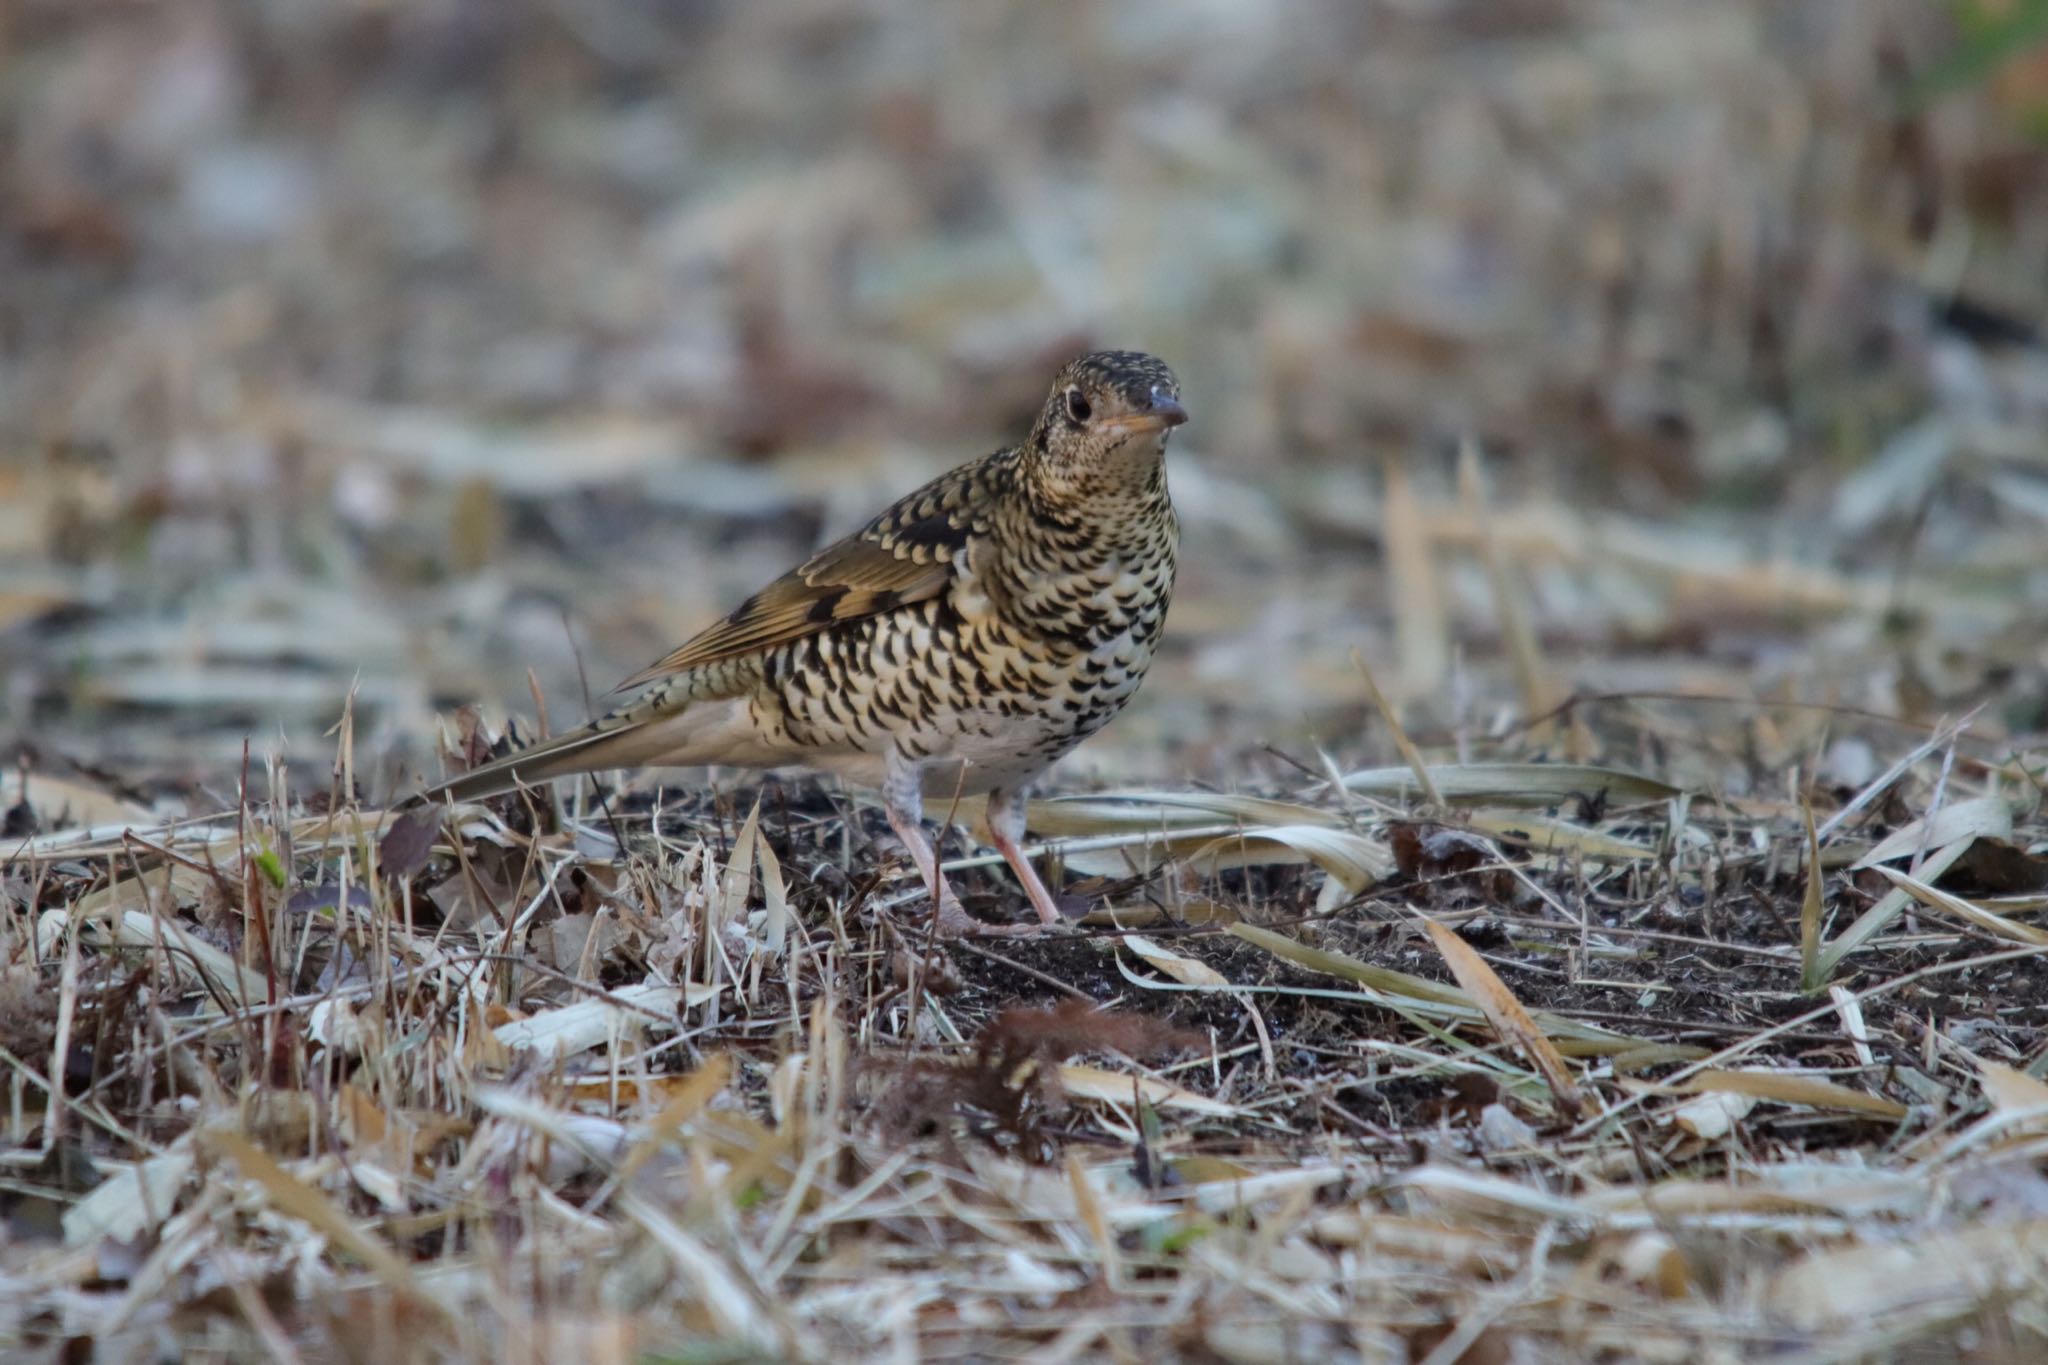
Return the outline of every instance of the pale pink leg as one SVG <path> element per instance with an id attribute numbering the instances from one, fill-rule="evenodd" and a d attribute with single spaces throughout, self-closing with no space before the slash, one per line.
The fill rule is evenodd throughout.
<path id="1" fill-rule="evenodd" d="M 921 825 L 922 798 L 921 775 L 913 764 L 892 754 L 882 790 L 889 824 L 910 855 L 924 887 L 937 900 L 940 934 L 945 937 L 979 935 L 1002 936 L 1033 932 L 1029 925 L 992 925 L 970 917 L 942 875 L 933 846 Z"/>
<path id="2" fill-rule="evenodd" d="M 1025 797 L 1023 792 L 999 789 L 989 792 L 987 810 L 993 845 L 1013 871 L 1044 926 L 1050 927 L 1064 922 L 1057 901 L 1022 850 L 1021 838 L 1025 830 Z"/>

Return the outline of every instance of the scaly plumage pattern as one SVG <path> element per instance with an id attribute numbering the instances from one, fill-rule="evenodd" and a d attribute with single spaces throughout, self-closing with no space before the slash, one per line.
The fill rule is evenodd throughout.
<path id="1" fill-rule="evenodd" d="M 900 500 L 861 530 L 827 548 L 622 685 L 646 690 L 591 725 L 452 778 L 427 792 L 429 798 L 470 799 L 561 776 L 639 765 L 807 766 L 878 788 L 950 932 L 996 931 L 965 916 L 942 877 L 920 823 L 922 798 L 987 792 L 991 832 L 1045 925 L 1059 920 L 1055 901 L 1020 850 L 1027 787 L 1051 763 L 1100 728 L 1130 700 L 1148 670 L 1173 587 L 1178 533 L 1162 466 L 1167 433 L 1187 418 L 1171 371 L 1147 354 L 1107 351 L 1083 356 L 1063 369 L 1027 441 L 957 468 Z"/>

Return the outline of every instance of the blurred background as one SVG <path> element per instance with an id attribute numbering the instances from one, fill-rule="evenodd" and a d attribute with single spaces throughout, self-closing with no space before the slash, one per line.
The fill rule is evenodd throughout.
<path id="1" fill-rule="evenodd" d="M 1058 363 L 1088 346 L 1136 347 L 1163 355 L 1180 374 L 1195 421 L 1176 439 L 1184 571 L 1166 652 L 1134 710 L 1064 767 L 1062 781 L 1258 783 L 1323 748 L 1351 764 L 1388 754 L 1353 653 L 1367 661 L 1421 738 L 1463 753 L 1603 751 L 1599 708 L 1629 705 L 1638 747 L 1660 726 L 1794 754 L 1822 737 L 1673 696 L 1822 701 L 1925 721 L 1983 704 L 1978 733 L 2020 744 L 2041 730 L 2048 691 L 2048 4 L 2042 0 L 23 0 L 0 11 L 0 745 L 13 771 L 103 773 L 144 798 L 227 796 L 247 740 L 327 783 L 328 736 L 353 693 L 355 769 L 373 799 L 432 769 L 438 712 L 533 710 L 529 670 L 556 727 L 581 719 L 616 679 L 927 476 L 1021 436 Z M 1634 695 L 1583 704 L 1570 733 L 1521 723 L 1572 696 Z"/>

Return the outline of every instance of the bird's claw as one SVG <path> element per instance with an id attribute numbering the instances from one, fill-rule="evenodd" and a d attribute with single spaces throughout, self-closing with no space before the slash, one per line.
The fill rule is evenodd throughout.
<path id="1" fill-rule="evenodd" d="M 937 930 L 939 938 L 950 939 L 982 937 L 1033 937 L 1048 933 L 1048 927 L 1038 923 L 991 923 L 971 916 L 949 888 L 939 898 L 937 904 Z M 928 913 L 932 902 L 928 899 L 920 904 Z"/>

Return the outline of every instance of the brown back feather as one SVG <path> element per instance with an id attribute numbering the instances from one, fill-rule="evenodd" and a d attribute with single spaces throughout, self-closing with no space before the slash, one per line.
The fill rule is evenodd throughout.
<path id="1" fill-rule="evenodd" d="M 954 470 L 904 497 L 866 527 L 817 553 L 802 565 L 745 600 L 727 616 L 619 685 L 621 691 L 733 657 L 762 651 L 828 630 L 834 625 L 939 597 L 955 574 L 954 561 L 974 535 L 986 532 L 994 494 L 1010 480 L 1017 453 L 1007 450 Z"/>

